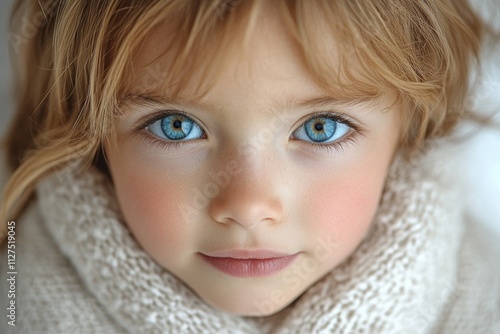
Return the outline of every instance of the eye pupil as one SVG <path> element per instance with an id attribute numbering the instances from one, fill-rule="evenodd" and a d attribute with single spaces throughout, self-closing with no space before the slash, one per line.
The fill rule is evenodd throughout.
<path id="1" fill-rule="evenodd" d="M 323 124 L 319 123 L 317 123 L 315 124 L 315 128 L 318 132 L 319 131 L 323 130 Z"/>
<path id="2" fill-rule="evenodd" d="M 173 124 L 174 128 L 179 129 L 182 127 L 182 122 L 178 120 L 175 120 Z"/>

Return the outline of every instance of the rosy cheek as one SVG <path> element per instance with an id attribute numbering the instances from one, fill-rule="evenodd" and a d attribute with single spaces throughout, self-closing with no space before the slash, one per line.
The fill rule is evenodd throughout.
<path id="1" fill-rule="evenodd" d="M 379 181 L 375 178 L 367 178 L 364 173 L 355 174 L 351 172 L 345 178 L 337 177 L 328 182 L 322 181 L 312 185 L 306 208 L 308 216 L 306 221 L 310 223 L 311 235 L 318 243 L 318 239 L 333 240 L 338 247 L 335 252 L 337 260 L 341 260 L 351 253 L 366 234 L 378 204 L 379 192 Z"/>
<path id="2" fill-rule="evenodd" d="M 138 168 L 121 170 L 115 180 L 119 201 L 127 223 L 133 234 L 144 249 L 154 257 L 154 254 L 168 257 L 168 253 L 175 254 L 177 249 L 186 245 L 189 225 L 182 222 L 179 216 L 179 206 L 185 197 L 186 187 L 185 183 L 178 181 L 173 183 L 171 178 L 165 177 L 147 169 L 145 165 Z M 164 260 L 156 258 L 160 263 Z"/>

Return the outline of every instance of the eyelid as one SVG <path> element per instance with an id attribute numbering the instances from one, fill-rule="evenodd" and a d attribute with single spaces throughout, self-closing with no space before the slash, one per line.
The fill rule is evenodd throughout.
<path id="1" fill-rule="evenodd" d="M 324 150 L 328 152 L 334 149 L 336 150 L 343 149 L 345 145 L 354 142 L 356 142 L 359 136 L 363 136 L 365 132 L 364 127 L 359 122 L 349 115 L 343 112 L 335 111 L 321 111 L 306 115 L 306 118 L 300 121 L 300 125 L 293 130 L 290 139 L 294 139 L 293 134 L 301 127 L 310 120 L 323 117 L 332 119 L 337 122 L 347 125 L 352 131 L 338 140 L 326 143 L 316 143 L 304 142 L 315 149 Z M 155 122 L 171 115 L 180 115 L 191 119 L 196 123 L 206 136 L 206 131 L 202 123 L 195 117 L 181 110 L 172 109 L 168 110 L 163 109 L 155 111 L 139 120 L 134 128 L 135 129 L 134 133 L 139 133 Z M 157 145 L 167 148 L 181 149 L 188 141 L 172 141 L 149 137 L 148 141 L 153 141 Z"/>
<path id="2" fill-rule="evenodd" d="M 136 123 L 137 125 L 133 128 L 136 130 L 141 130 L 154 123 L 154 122 L 171 115 L 177 114 L 191 119 L 197 123 L 204 132 L 207 132 L 203 127 L 203 123 L 191 115 L 182 110 L 172 109 L 168 110 L 162 109 L 163 110 L 158 110 L 142 118 Z M 354 130 L 361 131 L 361 125 L 358 124 L 360 123 L 347 114 L 342 112 L 336 111 L 322 111 L 320 112 L 316 112 L 312 114 L 308 114 L 306 119 L 300 122 L 299 124 L 302 125 L 308 121 L 315 118 L 322 117 L 331 118 L 339 122 L 347 125 L 354 129 Z"/>
<path id="3" fill-rule="evenodd" d="M 148 126 L 154 123 L 159 120 L 172 115 L 180 115 L 187 118 L 191 119 L 200 126 L 203 132 L 207 132 L 203 128 L 203 124 L 193 116 L 181 110 L 171 109 L 173 110 L 159 110 L 142 118 L 138 121 L 138 125 L 134 126 L 134 131 L 139 131 L 144 129 Z"/>
<path id="4" fill-rule="evenodd" d="M 312 114 L 307 115 L 307 117 L 304 121 L 300 121 L 299 125 L 296 129 L 292 131 L 292 133 L 296 131 L 299 127 L 304 125 L 304 124 L 313 119 L 323 117 L 332 119 L 340 123 L 345 124 L 354 130 L 358 132 L 362 132 L 362 127 L 359 122 L 350 116 L 345 113 L 337 111 L 319 111 L 321 112 L 316 112 Z"/>
<path id="5" fill-rule="evenodd" d="M 365 129 L 363 125 L 352 117 L 342 112 L 334 111 L 325 112 L 325 110 L 308 115 L 306 119 L 300 121 L 300 125 L 294 129 L 290 137 L 291 140 L 296 140 L 303 143 L 310 149 L 320 152 L 327 152 L 328 155 L 334 151 L 343 151 L 348 145 L 358 143 L 359 138 L 365 135 Z M 311 120 L 322 117 L 329 118 L 350 128 L 349 132 L 340 138 L 331 142 L 310 142 L 295 138 L 295 133 L 305 126 L 305 124 Z"/>

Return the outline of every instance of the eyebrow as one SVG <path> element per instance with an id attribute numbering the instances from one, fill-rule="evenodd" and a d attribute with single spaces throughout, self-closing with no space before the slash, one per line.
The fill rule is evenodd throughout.
<path id="1" fill-rule="evenodd" d="M 135 106 L 142 107 L 163 108 L 171 106 L 181 106 L 188 107 L 194 109 L 199 109 L 203 110 L 212 111 L 214 106 L 210 104 L 202 102 L 198 99 L 190 99 L 190 100 L 179 98 L 165 98 L 160 96 L 139 94 L 140 95 L 129 95 L 122 99 L 119 104 L 121 108 L 127 109 L 127 108 Z"/>
<path id="2" fill-rule="evenodd" d="M 372 95 L 374 96 L 354 97 L 341 99 L 335 98 L 328 96 L 324 96 L 307 99 L 297 100 L 291 100 L 290 106 L 306 107 L 310 107 L 319 108 L 327 106 L 342 106 L 358 104 L 363 104 L 374 103 L 380 99 L 380 95 Z M 285 104 L 288 105 L 288 103 Z"/>
<path id="3" fill-rule="evenodd" d="M 273 108 L 269 108 L 268 114 L 272 116 L 278 116 L 285 113 L 294 108 L 311 108 L 320 109 L 326 107 L 337 107 L 353 105 L 374 103 L 380 99 L 379 95 L 360 97 L 342 99 L 338 99 L 328 96 L 322 96 L 305 99 L 295 99 L 275 100 L 273 104 Z M 211 112 L 224 112 L 222 107 L 213 102 L 209 103 L 203 102 L 198 99 L 168 98 L 160 96 L 139 94 L 139 95 L 131 94 L 122 99 L 120 103 L 120 107 L 127 109 L 134 106 L 141 107 L 162 108 L 174 106 L 182 106 L 197 110 L 203 110 Z"/>

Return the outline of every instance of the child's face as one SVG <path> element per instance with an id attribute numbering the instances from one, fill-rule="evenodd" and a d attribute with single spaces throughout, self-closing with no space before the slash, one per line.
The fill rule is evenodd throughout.
<path id="1" fill-rule="evenodd" d="M 182 93 L 182 99 L 168 102 L 169 97 L 163 93 L 164 104 L 140 106 L 141 98 L 127 108 L 127 116 L 119 119 L 116 148 L 105 142 L 105 149 L 118 198 L 125 220 L 136 239 L 154 260 L 184 282 L 207 302 L 223 310 L 242 315 L 269 315 L 285 307 L 352 253 L 366 234 L 376 211 L 384 182 L 399 136 L 398 110 L 391 109 L 393 98 L 385 96 L 376 103 L 356 102 L 347 107 L 330 101 L 312 79 L 279 23 L 268 17 L 258 24 L 248 52 L 238 57 L 230 57 L 214 86 L 204 98 L 194 100 L 188 86 Z M 143 78 L 151 74 L 151 68 L 160 79 L 163 71 L 168 71 L 168 59 L 161 57 L 147 67 L 138 64 L 147 64 L 158 55 L 159 46 L 164 45 L 164 35 L 161 28 L 149 36 L 137 60 L 136 74 L 137 90 L 142 90 Z M 185 112 L 186 116 L 161 116 L 157 111 Z M 310 120 L 312 113 L 327 113 Z M 176 146 L 164 145 L 175 140 Z"/>

